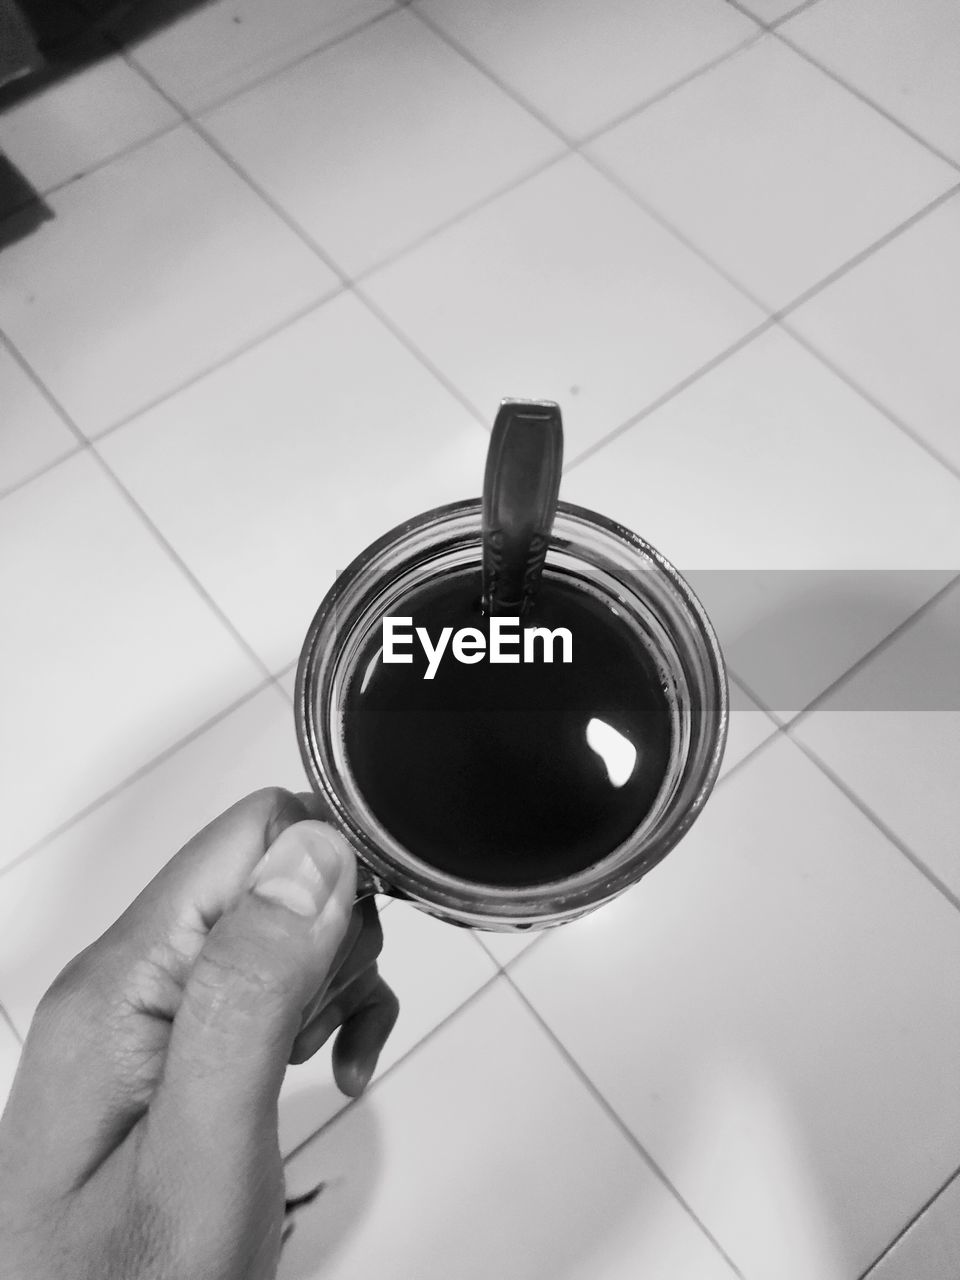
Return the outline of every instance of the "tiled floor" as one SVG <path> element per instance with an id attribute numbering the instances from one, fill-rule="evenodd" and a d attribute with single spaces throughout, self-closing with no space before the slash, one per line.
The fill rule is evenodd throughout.
<path id="1" fill-rule="evenodd" d="M 112 55 L 0 115 L 0 143 L 55 215 L 25 236 L 22 209 L 0 216 L 0 757 L 6 838 L 0 851 L 0 1098 L 37 1000 L 62 963 L 99 933 L 190 834 L 241 794 L 266 784 L 303 785 L 292 726 L 290 669 L 308 620 L 338 567 L 404 515 L 479 491 L 487 426 L 502 395 L 557 398 L 568 426 L 564 496 L 621 518 L 691 574 L 715 620 L 731 665 L 735 711 L 723 778 L 693 833 L 648 880 L 606 910 L 546 936 L 478 935 L 445 927 L 399 903 L 384 904 L 385 968 L 404 1009 L 369 1095 L 346 1108 L 324 1055 L 289 1072 L 281 1100 L 281 1137 L 292 1191 L 326 1178 L 328 1191 L 300 1214 L 280 1271 L 284 1280 L 382 1276 L 706 1280 L 954 1280 L 960 1272 L 960 582 L 960 130 L 960 26 L 953 0 L 560 1 L 218 0 L 140 38 L 116 29 Z"/>

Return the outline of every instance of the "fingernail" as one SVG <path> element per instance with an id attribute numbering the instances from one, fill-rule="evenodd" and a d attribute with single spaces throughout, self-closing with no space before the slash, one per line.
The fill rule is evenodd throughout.
<path id="1" fill-rule="evenodd" d="M 312 917 L 320 912 L 332 894 L 344 866 L 342 838 L 330 826 L 314 821 L 303 821 L 292 825 L 284 830 L 254 869 L 249 886 L 253 893 L 304 917 Z"/>
<path id="2" fill-rule="evenodd" d="M 360 1068 L 355 1072 L 355 1090 L 354 1097 L 359 1097 L 366 1089 L 373 1075 L 376 1063 Z"/>

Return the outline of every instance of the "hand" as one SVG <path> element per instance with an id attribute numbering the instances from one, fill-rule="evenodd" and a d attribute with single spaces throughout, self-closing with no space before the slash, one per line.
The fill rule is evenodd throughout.
<path id="1" fill-rule="evenodd" d="M 283 1227 L 284 1187 L 277 1132 L 277 1097 L 288 1061 L 305 1061 L 340 1027 L 333 1054 L 335 1080 L 349 1096 L 362 1092 L 397 1016 L 397 1001 L 376 970 L 383 939 L 372 899 L 355 906 L 356 862 L 340 835 L 317 820 L 316 800 L 268 789 L 241 801 L 189 841 L 106 933 L 66 966 L 38 1006 L 0 1129 L 0 1278 L 9 1280 L 267 1280 L 275 1276 Z"/>

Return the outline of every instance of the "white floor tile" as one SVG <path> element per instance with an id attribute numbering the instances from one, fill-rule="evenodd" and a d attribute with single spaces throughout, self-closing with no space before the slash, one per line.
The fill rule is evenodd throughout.
<path id="1" fill-rule="evenodd" d="M 832 360 L 870 394 L 900 418 L 954 467 L 960 471 L 960 382 L 956 375 L 955 354 L 960 344 L 960 197 L 954 196 L 788 317 L 788 324 Z"/>
<path id="2" fill-rule="evenodd" d="M 413 7 L 449 34 L 507 86 L 570 137 L 581 137 L 607 124 L 749 38 L 758 31 L 751 20 L 719 0 L 648 0 L 642 5 L 618 2 L 596 3 L 587 7 L 574 0 L 538 0 L 520 5 L 504 0 L 419 0 Z"/>
<path id="3" fill-rule="evenodd" d="M 206 824 L 240 798 L 265 786 L 278 785 L 301 791 L 304 786 L 289 706 L 276 689 L 267 687 L 0 878 L 0 999 L 21 1034 L 25 1034 L 39 999 L 65 963 L 101 934 L 180 848 Z"/>
<path id="4" fill-rule="evenodd" d="M 448 219 L 520 177 L 561 148 L 555 137 L 410 13 L 400 12 L 304 62 L 204 117 L 203 124 L 236 161 L 350 274 L 357 274 L 412 243 Z"/>
<path id="5" fill-rule="evenodd" d="M 28 97 L 0 114 L 0 148 L 36 190 L 42 192 L 78 176 L 118 152 L 178 123 L 179 114 L 117 55 L 102 60 Z"/>
<path id="6" fill-rule="evenodd" d="M 561 1275 L 567 1280 L 633 1280 L 640 1275 L 666 1280 L 729 1280 L 733 1273 L 596 1102 L 516 996 L 501 980 L 287 1165 L 288 1190 L 294 1195 L 326 1180 L 327 1185 L 312 1205 L 300 1211 L 279 1268 L 282 1280 L 345 1280 L 381 1274 L 423 1280 L 481 1280 L 494 1275 L 525 1280 Z"/>
<path id="7" fill-rule="evenodd" d="M 0 1015 L 0 1115 L 2 1113 L 10 1091 L 19 1060 L 21 1048 L 20 1042 Z"/>
<path id="8" fill-rule="evenodd" d="M 4 407 L 0 422 L 0 492 L 24 480 L 35 472 L 78 447 L 78 441 L 31 380 L 5 348 L 0 347 L 0 404 Z"/>
<path id="9" fill-rule="evenodd" d="M 512 977 L 746 1276 L 846 1280 L 860 1274 L 955 1167 L 960 1140 L 960 1020 L 960 915 L 796 747 L 781 738 L 720 788 L 682 845 L 635 890 L 599 913 L 557 932 L 516 962 Z"/>
<path id="10" fill-rule="evenodd" d="M 954 893 L 960 897 L 960 847 L 957 840 L 960 809 L 960 590 L 954 589 L 840 687 L 793 730 Z"/>
<path id="11" fill-rule="evenodd" d="M 953 184 L 956 172 L 771 35 L 591 143 L 589 150 L 756 297 L 772 308 L 783 306 L 843 264 Z"/>
<path id="12" fill-rule="evenodd" d="M 0 300 L 0 325 L 78 425 L 90 435 L 165 393 L 337 285 L 334 276 L 205 144 L 183 127 L 157 139 L 53 195 L 48 201 L 56 216 L 24 240 L 6 248 Z"/>
<path id="13" fill-rule="evenodd" d="M 957 73 L 957 51 L 960 44 L 960 10 L 953 0 L 913 0 L 907 5 L 894 0 L 822 0 L 783 25 L 781 33 L 938 149 L 960 162 L 960 90 Z"/>
<path id="14" fill-rule="evenodd" d="M 382 974 L 399 999 L 399 1018 L 378 1062 L 374 1080 L 407 1053 L 496 973 L 496 965 L 468 932 L 435 919 L 405 903 L 395 901 L 380 913 L 385 942 L 379 963 Z M 324 1048 L 311 1061 L 288 1068 L 281 1094 L 281 1151 L 289 1152 L 317 1131 L 319 1127 L 351 1101 L 336 1090 L 330 1064 L 330 1048 Z"/>
<path id="15" fill-rule="evenodd" d="M 803 707 L 933 594 L 960 562 L 960 482 L 787 335 L 776 328 L 765 333 L 666 404 L 568 472 L 561 491 L 568 500 L 609 514 L 647 539 L 691 579 L 715 625 L 732 671 L 771 708 L 786 716 Z"/>
<path id="16" fill-rule="evenodd" d="M 0 501 L 0 544 L 9 550 L 0 560 L 0 598 L 7 602 L 0 637 L 0 772 L 5 781 L 3 865 L 255 685 L 263 676 L 88 454 L 81 453 Z"/>
<path id="17" fill-rule="evenodd" d="M 177 19 L 140 40 L 127 33 L 134 58 L 169 95 L 192 112 L 239 90 L 349 32 L 392 7 L 390 0 L 288 0 L 280 7 L 263 0 L 218 0 L 198 7 L 179 6 L 183 12 Z M 120 36 L 126 35 L 122 24 L 118 29 Z M 139 20 L 135 9 L 132 21 Z"/>
<path id="18" fill-rule="evenodd" d="M 960 1178 L 955 1177 L 924 1214 L 869 1274 L 868 1280 L 943 1280 L 960 1272 Z"/>
<path id="19" fill-rule="evenodd" d="M 747 332 L 761 320 L 761 313 L 579 157 L 571 157 L 553 166 L 368 279 L 363 287 L 476 406 L 491 417 L 503 396 L 555 399 L 561 403 L 567 434 L 567 456 L 572 458 Z"/>
<path id="20" fill-rule="evenodd" d="M 400 522 L 441 503 L 480 494 L 487 437 L 481 427 L 355 298 L 344 294 L 101 442 L 104 455 L 171 543 L 273 671 L 298 655 L 310 620 L 336 576 L 369 542 Z"/>

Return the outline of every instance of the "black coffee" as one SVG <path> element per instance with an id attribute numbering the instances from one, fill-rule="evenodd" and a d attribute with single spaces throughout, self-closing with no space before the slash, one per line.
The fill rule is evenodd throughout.
<path id="1" fill-rule="evenodd" d="M 432 679 L 424 679 L 428 659 L 416 637 L 402 649 L 414 659 L 409 665 L 384 663 L 379 628 L 360 658 L 345 702 L 344 737 L 349 766 L 368 804 L 383 826 L 410 852 L 446 872 L 478 882 L 514 887 L 566 877 L 601 859 L 630 835 L 652 806 L 667 770 L 671 746 L 671 714 L 656 667 L 636 633 L 602 601 L 564 581 L 546 577 L 510 651 L 523 659 L 523 634 L 529 627 L 570 630 L 573 662 L 562 663 L 560 643 L 553 642 L 553 662 L 543 661 L 543 643 L 536 643 L 533 661 L 496 665 L 487 657 L 471 666 L 457 660 L 449 643 Z M 443 627 L 476 627 L 489 640 L 489 620 L 480 613 L 480 574 L 468 571 L 423 587 L 395 610 L 426 630 L 435 645 Z"/>

